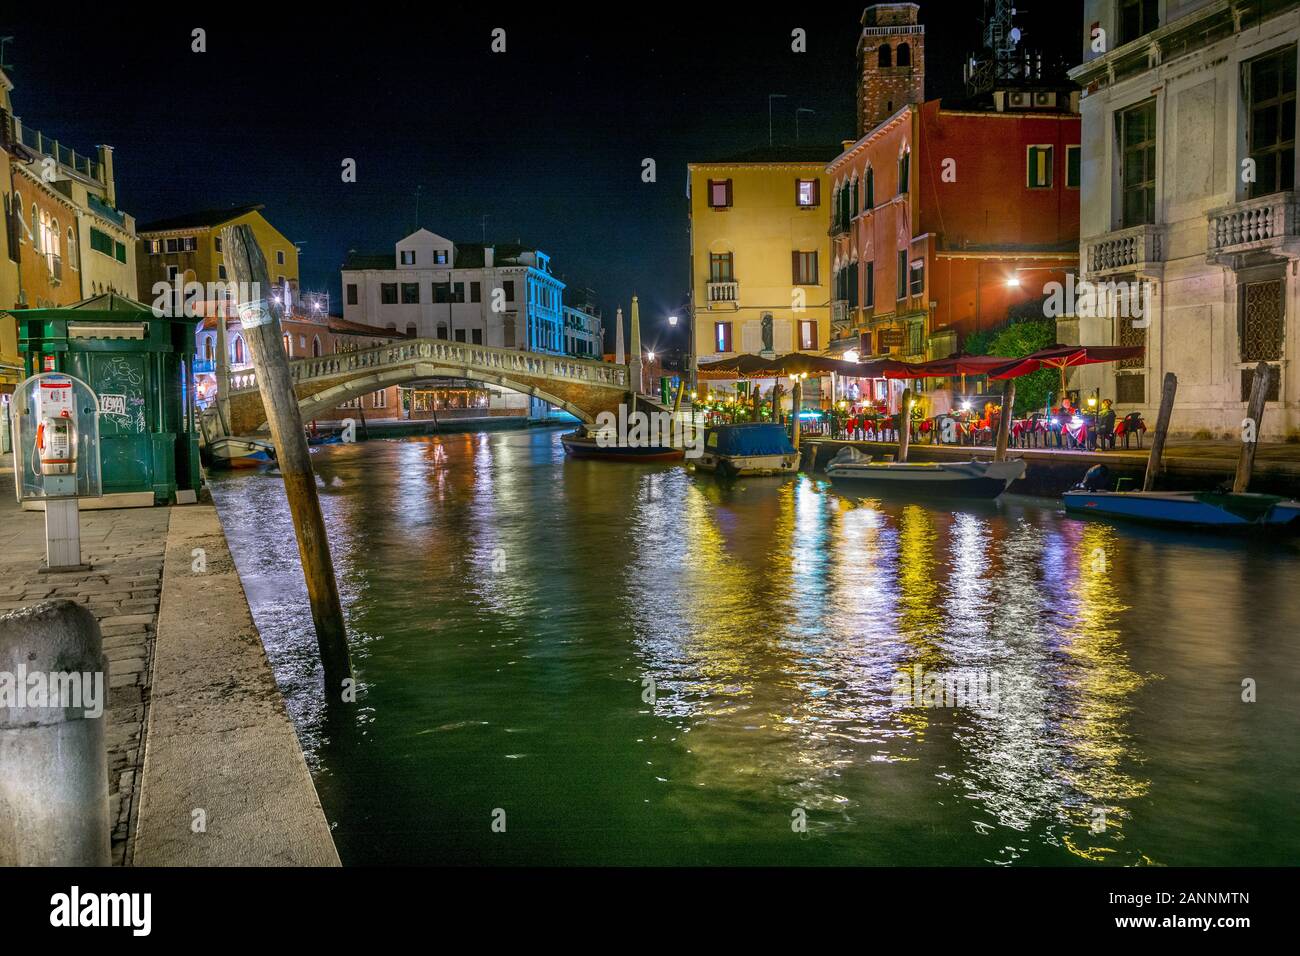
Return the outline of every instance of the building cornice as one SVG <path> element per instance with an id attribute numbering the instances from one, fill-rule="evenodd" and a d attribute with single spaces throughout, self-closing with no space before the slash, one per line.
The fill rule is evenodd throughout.
<path id="1" fill-rule="evenodd" d="M 910 103 L 905 105 L 850 146 L 837 157 L 824 167 L 828 175 L 833 175 L 839 167 L 859 155 L 876 137 L 880 136 L 900 125 L 905 117 L 910 118 L 914 109 L 917 109 L 920 104 Z"/>

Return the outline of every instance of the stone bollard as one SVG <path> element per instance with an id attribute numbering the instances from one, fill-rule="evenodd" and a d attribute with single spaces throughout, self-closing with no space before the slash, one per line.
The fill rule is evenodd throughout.
<path id="1" fill-rule="evenodd" d="M 0 866 L 109 866 L 110 840 L 105 732 L 109 681 L 99 625 L 89 610 L 73 601 L 56 600 L 0 615 Z"/>

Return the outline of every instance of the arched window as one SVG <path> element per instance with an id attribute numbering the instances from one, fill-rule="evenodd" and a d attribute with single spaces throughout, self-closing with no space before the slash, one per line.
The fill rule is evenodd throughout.
<path id="1" fill-rule="evenodd" d="M 320 357 L 322 353 L 321 347 L 321 343 L 319 335 L 313 336 L 312 349 L 312 353 L 313 357 Z"/>
<path id="2" fill-rule="evenodd" d="M 292 343 L 290 334 L 286 332 L 282 336 L 282 343 L 287 356 L 292 356 Z"/>
<path id="3" fill-rule="evenodd" d="M 47 226 L 48 231 L 47 236 L 47 253 L 50 258 L 50 265 L 51 271 L 54 271 L 55 265 L 54 261 L 60 256 L 61 235 L 59 225 L 57 219 L 52 219 Z"/>
<path id="4" fill-rule="evenodd" d="M 900 67 L 911 65 L 910 52 L 910 45 L 905 42 L 899 44 L 897 52 L 897 65 Z"/>
<path id="5" fill-rule="evenodd" d="M 70 226 L 66 232 L 67 247 L 66 256 L 69 266 L 74 269 L 78 268 L 77 251 L 73 235 L 73 231 Z"/>
<path id="6" fill-rule="evenodd" d="M 233 343 L 233 365 L 242 365 L 245 363 L 244 348 L 244 343 L 241 336 L 236 336 Z"/>
<path id="7" fill-rule="evenodd" d="M 417 327 L 415 323 L 407 323 L 406 328 L 406 335 L 409 337 L 417 337 Z"/>
<path id="8" fill-rule="evenodd" d="M 874 167 L 868 166 L 865 176 L 865 183 L 863 205 L 864 212 L 874 209 Z"/>
<path id="9" fill-rule="evenodd" d="M 33 202 L 32 209 L 32 214 L 31 227 L 33 247 L 35 252 L 42 253 L 43 249 L 40 214 L 37 205 Z"/>
<path id="10" fill-rule="evenodd" d="M 898 163 L 898 195 L 906 195 L 909 189 L 910 155 L 910 149 L 905 149 L 901 154 Z"/>
<path id="11" fill-rule="evenodd" d="M 211 337 L 205 337 L 204 354 L 206 361 L 211 362 L 215 361 L 215 356 L 214 339 Z"/>
<path id="12" fill-rule="evenodd" d="M 891 49 L 887 44 L 883 44 L 879 47 L 878 54 L 878 67 L 889 67 L 892 65 L 891 58 L 892 58 Z"/>

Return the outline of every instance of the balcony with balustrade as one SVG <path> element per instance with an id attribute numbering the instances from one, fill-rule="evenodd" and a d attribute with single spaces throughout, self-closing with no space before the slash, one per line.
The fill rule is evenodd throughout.
<path id="1" fill-rule="evenodd" d="M 721 307 L 735 307 L 738 303 L 739 294 L 738 282 L 730 280 L 724 281 L 708 281 L 707 286 L 707 299 L 710 308 Z"/>
<path id="2" fill-rule="evenodd" d="M 1300 233 L 1298 226 L 1296 193 L 1286 191 L 1246 200 L 1212 210 L 1207 213 L 1208 226 L 1207 261 L 1234 266 L 1241 257 L 1256 253 L 1286 258 L 1300 258 Z"/>
<path id="3" fill-rule="evenodd" d="M 1146 224 L 1122 229 L 1099 235 L 1085 241 L 1084 262 L 1087 278 L 1092 280 L 1130 274 L 1146 278 L 1160 278 L 1163 272 L 1164 260 L 1164 226 Z"/>

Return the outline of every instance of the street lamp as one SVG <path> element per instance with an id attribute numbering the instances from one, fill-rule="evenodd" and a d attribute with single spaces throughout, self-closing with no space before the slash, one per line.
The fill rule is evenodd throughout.
<path id="1" fill-rule="evenodd" d="M 677 315 L 669 315 L 668 320 L 670 327 L 675 328 L 678 323 L 679 319 Z"/>

